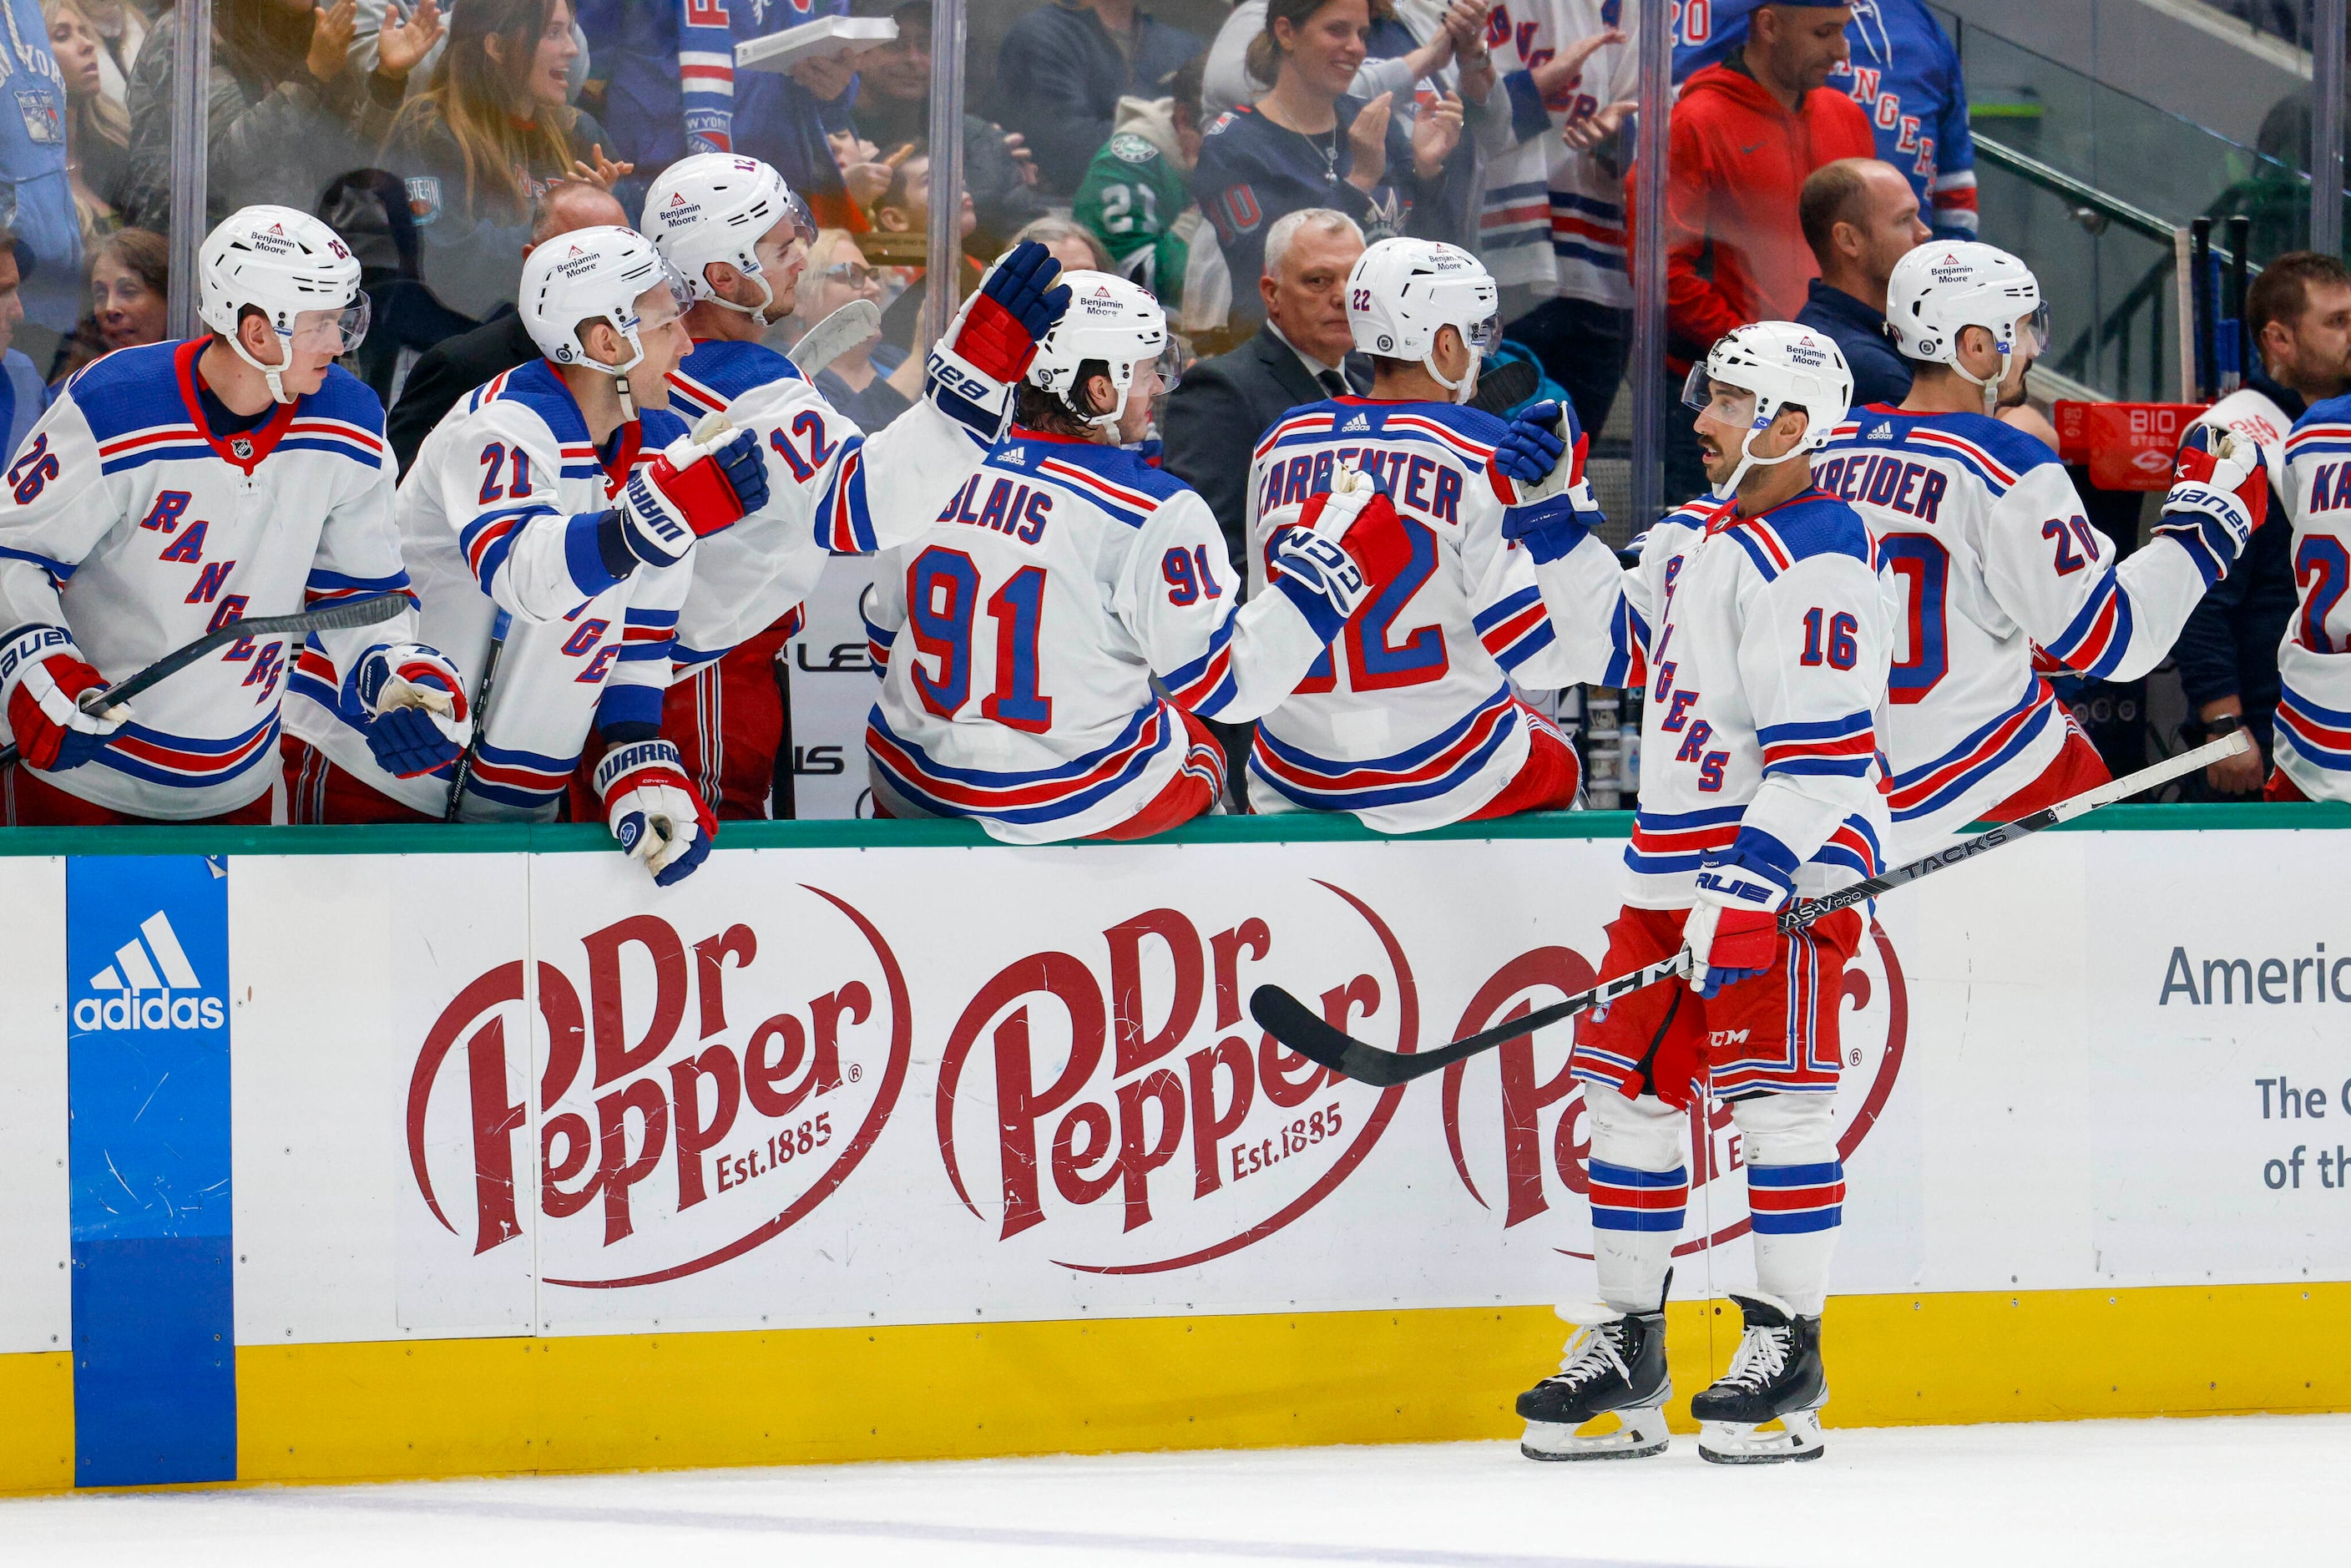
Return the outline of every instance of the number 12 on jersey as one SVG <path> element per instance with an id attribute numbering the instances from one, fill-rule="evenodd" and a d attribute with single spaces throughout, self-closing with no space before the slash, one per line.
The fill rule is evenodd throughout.
<path id="1" fill-rule="evenodd" d="M 909 623 L 919 656 L 932 662 L 931 668 L 917 661 L 911 677 L 927 711 L 952 720 L 969 701 L 975 618 L 979 608 L 980 571 L 970 557 L 960 550 L 933 546 L 910 565 L 906 587 Z M 985 717 L 1029 733 L 1042 733 L 1051 726 L 1051 698 L 1039 694 L 1039 644 L 1047 574 L 1042 567 L 1024 566 L 986 601 L 986 612 L 995 623 L 995 690 L 981 700 Z"/>

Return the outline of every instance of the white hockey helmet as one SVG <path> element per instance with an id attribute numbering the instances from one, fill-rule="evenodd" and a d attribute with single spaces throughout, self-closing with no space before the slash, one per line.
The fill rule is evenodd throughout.
<path id="1" fill-rule="evenodd" d="M 754 158 L 715 152 L 692 155 L 669 166 L 651 185 L 643 208 L 642 225 L 665 263 L 685 284 L 692 297 L 750 316 L 761 327 L 790 311 L 789 298 L 780 310 L 756 247 L 778 223 L 790 222 L 795 238 L 804 246 L 813 243 L 818 229 L 809 208 L 776 169 Z M 758 307 L 743 306 L 719 298 L 707 282 L 705 269 L 712 264 L 728 264 L 758 284 L 763 298 Z"/>
<path id="2" fill-rule="evenodd" d="M 1755 465 L 1775 465 L 1824 447 L 1849 410 L 1854 379 L 1840 349 L 1826 334 L 1792 322 L 1768 321 L 1741 326 L 1718 340 L 1703 362 L 1694 366 L 1684 386 L 1684 404 L 1704 413 L 1711 408 L 1723 423 L 1746 424 L 1733 474 L 1712 490 L 1717 499 L 1732 499 L 1747 472 Z M 1769 428 L 1779 413 L 1791 406 L 1802 409 L 1807 421 L 1804 435 L 1788 453 L 1772 459 L 1755 455 L 1751 449 L 1755 435 Z M 1750 392 L 1751 402 L 1740 398 L 1733 406 L 1717 406 L 1713 382 Z"/>
<path id="3" fill-rule="evenodd" d="M 297 318 L 308 312 L 337 312 L 338 356 L 355 348 L 367 332 L 370 302 L 360 287 L 361 266 L 329 225 L 308 214 L 287 207 L 263 204 L 245 207 L 223 221 L 204 238 L 199 256 L 199 315 L 204 324 L 223 336 L 237 357 L 265 374 L 273 400 L 282 403 L 296 401 L 282 386 L 281 375 L 291 364 Z M 247 308 L 261 311 L 279 339 L 281 351 L 277 365 L 264 364 L 246 350 L 239 337 L 240 317 Z"/>
<path id="4" fill-rule="evenodd" d="M 2016 256 L 1980 241 L 1919 246 L 1898 259 L 1888 280 L 1886 326 L 1901 354 L 1915 361 L 1944 364 L 1983 389 L 1987 415 L 1995 413 L 2000 387 L 2006 380 L 2017 348 L 2019 329 L 2032 335 L 2032 355 L 2046 350 L 2049 312 L 2032 271 Z M 2001 356 L 2000 372 L 1989 380 L 1970 374 L 1959 362 L 1959 336 L 1970 325 L 1989 332 Z"/>
<path id="5" fill-rule="evenodd" d="M 1364 250 L 1351 269 L 1346 287 L 1348 317 L 1354 346 L 1362 353 L 1418 362 L 1461 403 L 1474 393 L 1479 359 L 1499 340 L 1499 290 L 1494 279 L 1473 256 L 1456 246 L 1417 238 L 1403 237 L 1382 240 Z M 1435 363 L 1435 346 L 1440 329 L 1453 325 L 1472 355 L 1470 371 L 1458 382 L 1446 378 Z"/>
<path id="6" fill-rule="evenodd" d="M 1115 428 L 1123 417 L 1137 365 L 1162 359 L 1169 346 L 1165 310 L 1150 293 L 1128 279 L 1102 272 L 1082 269 L 1061 272 L 1059 279 L 1071 290 L 1069 308 L 1040 341 L 1025 380 L 1050 393 L 1092 427 Z M 1103 362 L 1118 395 L 1114 406 L 1105 413 L 1089 414 L 1073 402 L 1081 366 L 1091 360 Z"/>
<path id="7" fill-rule="evenodd" d="M 636 417 L 627 375 L 643 358 L 643 331 L 666 327 L 689 307 L 692 296 L 642 233 L 618 226 L 596 226 L 561 234 L 536 246 L 523 263 L 517 305 L 528 332 L 543 353 L 559 366 L 585 366 L 614 376 L 629 418 Z M 589 356 L 577 330 L 581 323 L 599 319 L 609 321 L 629 345 L 629 358 L 618 365 L 606 364 Z M 636 303 L 646 292 L 666 287 L 674 309 L 668 319 L 650 321 L 642 319 Z"/>

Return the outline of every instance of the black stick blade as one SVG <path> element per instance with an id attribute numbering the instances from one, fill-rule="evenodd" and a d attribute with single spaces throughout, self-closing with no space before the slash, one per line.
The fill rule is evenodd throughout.
<path id="1" fill-rule="evenodd" d="M 1279 987 L 1267 985 L 1257 988 L 1249 1003 L 1253 1019 L 1278 1041 L 1300 1055 L 1350 1078 L 1383 1088 L 1406 1082 L 1418 1074 L 1404 1070 L 1412 1059 L 1362 1044 L 1331 1025 L 1318 1013 Z"/>

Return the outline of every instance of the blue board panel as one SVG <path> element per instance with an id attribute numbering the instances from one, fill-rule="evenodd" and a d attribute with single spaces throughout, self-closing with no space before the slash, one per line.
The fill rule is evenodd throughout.
<path id="1" fill-rule="evenodd" d="M 67 885 L 70 1152 L 77 1485 L 109 1486 L 235 1479 L 236 1469 L 226 862 L 195 856 L 68 858 Z"/>

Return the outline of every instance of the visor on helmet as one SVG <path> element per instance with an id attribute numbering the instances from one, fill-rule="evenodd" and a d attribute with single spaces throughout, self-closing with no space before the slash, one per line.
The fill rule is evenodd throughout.
<path id="1" fill-rule="evenodd" d="M 1694 366 L 1686 380 L 1682 399 L 1684 406 L 1733 428 L 1746 429 L 1758 427 L 1758 400 L 1755 392 L 1711 378 L 1704 362 Z"/>
<path id="2" fill-rule="evenodd" d="M 1465 334 L 1467 346 L 1480 356 L 1489 353 L 1500 338 L 1499 315 L 1489 315 L 1481 321 L 1471 326 Z"/>
<path id="3" fill-rule="evenodd" d="M 306 310 L 297 314 L 289 335 L 294 350 L 313 353 L 322 349 L 336 358 L 356 350 L 367 335 L 371 317 L 370 297 L 360 292 L 350 304 L 338 309 Z"/>
<path id="4" fill-rule="evenodd" d="M 2022 320 L 2018 339 L 2031 344 L 2031 351 L 2036 357 L 2046 352 L 2050 340 L 2051 316 L 2049 305 L 2044 301 L 2038 305 L 2032 314 Z"/>

